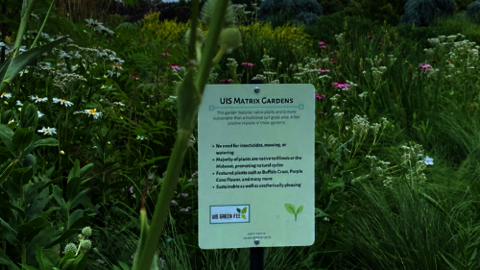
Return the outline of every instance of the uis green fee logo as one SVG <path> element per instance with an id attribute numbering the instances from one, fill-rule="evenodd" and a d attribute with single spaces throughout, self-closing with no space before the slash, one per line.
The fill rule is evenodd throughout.
<path id="1" fill-rule="evenodd" d="M 224 205 L 222 206 L 210 206 L 210 224 L 233 223 L 250 223 L 250 205 Z"/>

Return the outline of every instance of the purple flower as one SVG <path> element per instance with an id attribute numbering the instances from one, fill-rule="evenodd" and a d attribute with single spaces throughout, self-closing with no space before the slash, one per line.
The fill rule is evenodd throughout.
<path id="1" fill-rule="evenodd" d="M 227 84 L 231 83 L 233 80 L 229 78 L 230 79 L 224 79 L 220 80 L 220 83 Z"/>
<path id="2" fill-rule="evenodd" d="M 339 82 L 333 82 L 332 85 L 338 88 L 342 89 L 346 88 L 350 88 L 350 84 L 347 83 L 342 81 L 337 81 Z"/>
<path id="3" fill-rule="evenodd" d="M 105 264 L 105 261 L 100 259 L 97 259 L 96 262 L 101 265 Z"/>
<path id="4" fill-rule="evenodd" d="M 133 188 L 133 186 L 131 186 L 129 190 L 132 195 L 134 193 Z"/>
<path id="5" fill-rule="evenodd" d="M 181 209 L 180 208 L 180 212 L 189 212 L 191 209 L 190 205 L 189 207 Z"/>
<path id="6" fill-rule="evenodd" d="M 321 68 L 317 70 L 321 73 L 327 73 L 331 70 L 327 69 L 321 69 Z"/>
<path id="7" fill-rule="evenodd" d="M 188 196 L 188 194 L 186 193 L 181 193 L 176 197 L 181 198 L 187 198 Z"/>
<path id="8" fill-rule="evenodd" d="M 322 41 L 321 40 L 318 44 L 321 49 L 326 49 L 327 47 L 326 43 Z"/>
<path id="9" fill-rule="evenodd" d="M 240 65 L 247 67 L 253 67 L 254 64 L 249 62 L 244 62 Z"/>
<path id="10" fill-rule="evenodd" d="M 171 65 L 171 68 L 178 71 L 180 70 L 180 67 L 176 65 Z"/>
<path id="11" fill-rule="evenodd" d="M 178 206 L 178 202 L 177 202 L 174 200 L 172 200 L 171 203 L 173 206 Z"/>
<path id="12" fill-rule="evenodd" d="M 324 94 L 321 95 L 317 93 L 315 94 L 315 98 L 320 100 L 326 97 L 325 96 Z"/>
<path id="13" fill-rule="evenodd" d="M 426 62 L 425 63 L 421 63 L 420 66 L 421 70 L 424 72 L 432 72 L 433 70 L 432 66 Z"/>

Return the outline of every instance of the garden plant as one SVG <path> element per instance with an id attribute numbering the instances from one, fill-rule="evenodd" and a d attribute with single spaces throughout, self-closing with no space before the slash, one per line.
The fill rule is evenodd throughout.
<path id="1" fill-rule="evenodd" d="M 98 10 L 90 12 L 80 10 L 77 1 L 45 0 L 0 0 L 0 189 L 0 269 L 28 269 L 249 269 L 249 249 L 203 250 L 198 247 L 198 170 L 197 113 L 206 84 L 248 84 L 253 80 L 268 84 L 312 84 L 315 88 L 315 237 L 315 243 L 308 247 L 265 248 L 265 269 L 479 269 L 480 227 L 480 86 L 478 1 L 422 0 L 397 1 L 385 0 L 375 7 L 376 1 L 307 1 L 310 10 L 301 10 L 292 0 L 276 5 L 271 1 L 250 1 L 194 0 L 179 4 L 180 11 L 189 6 L 189 22 L 162 19 L 162 4 L 151 1 L 92 1 Z M 300 10 L 292 15 L 292 6 Z"/>

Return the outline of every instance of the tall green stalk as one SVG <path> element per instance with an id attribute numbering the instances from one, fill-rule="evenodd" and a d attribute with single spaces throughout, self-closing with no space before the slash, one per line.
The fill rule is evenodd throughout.
<path id="1" fill-rule="evenodd" d="M 162 185 L 155 209 L 151 224 L 148 226 L 145 218 L 141 219 L 142 227 L 141 237 L 133 265 L 133 270 L 141 270 L 150 269 L 156 252 L 159 239 L 169 212 L 170 204 L 174 194 L 187 148 L 191 133 L 195 126 L 195 120 L 201 100 L 201 96 L 204 91 L 212 65 L 212 61 L 214 57 L 228 4 L 228 0 L 218 0 L 213 12 L 206 44 L 203 50 L 199 70 L 196 80 L 194 82 L 194 72 L 196 60 L 196 40 L 199 0 L 193 0 L 192 4 L 191 25 L 188 52 L 189 59 L 188 68 L 188 72 L 184 80 L 179 87 L 178 92 L 178 109 L 179 113 L 178 122 L 178 135 L 175 142 L 171 157 L 168 164 L 165 179 Z M 141 212 L 145 212 L 143 208 Z"/>
<path id="2" fill-rule="evenodd" d="M 38 40 L 45 26 L 51 11 L 54 5 L 55 1 L 56 0 L 52 0 L 51 4 L 45 18 L 41 27 L 33 43 L 30 48 L 33 48 Z"/>

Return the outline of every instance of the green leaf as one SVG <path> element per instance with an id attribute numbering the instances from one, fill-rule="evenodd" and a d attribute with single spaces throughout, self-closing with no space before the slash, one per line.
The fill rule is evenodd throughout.
<path id="1" fill-rule="evenodd" d="M 29 167 L 25 168 L 13 169 L 12 174 L 13 181 L 20 184 L 22 186 L 28 183 L 33 177 L 33 171 L 32 167 Z"/>
<path id="2" fill-rule="evenodd" d="M 59 39 L 58 39 L 49 43 L 45 45 L 36 47 L 16 56 L 17 57 L 13 58 L 7 70 L 3 79 L 2 80 L 2 85 L 4 82 L 10 84 L 13 80 L 18 74 L 28 63 L 42 54 L 51 50 L 68 39 L 68 37 L 64 37 Z M 22 127 L 26 127 L 23 124 Z"/>
<path id="3" fill-rule="evenodd" d="M 244 207 L 241 211 L 242 214 L 246 214 L 247 210 L 247 207 Z"/>
<path id="4" fill-rule="evenodd" d="M 246 216 L 246 214 L 242 213 L 241 215 L 242 219 L 247 219 Z"/>
<path id="5" fill-rule="evenodd" d="M 41 139 L 37 141 L 34 142 L 26 148 L 22 154 L 21 159 L 25 156 L 29 154 L 35 149 L 40 146 L 58 146 L 58 140 L 57 140 L 53 138 L 44 138 L 46 139 Z"/>
<path id="6" fill-rule="evenodd" d="M 288 213 L 290 213 L 294 215 L 295 215 L 295 207 L 291 204 L 285 203 L 285 207 Z"/>
<path id="7" fill-rule="evenodd" d="M 170 158 L 166 156 L 159 156 L 161 157 L 156 157 L 148 160 L 148 161 L 140 163 L 139 166 L 143 166 L 147 165 L 152 164 L 160 160 L 164 160 Z"/>
<path id="8" fill-rule="evenodd" d="M 5 238 L 11 245 L 18 248 L 19 246 L 20 248 L 20 243 L 17 239 L 16 237 L 18 233 L 17 232 L 17 231 L 13 229 L 10 225 L 1 218 L 0 219 L 0 224 L 3 228 L 3 231 L 2 229 Z"/>
<path id="9" fill-rule="evenodd" d="M 34 236 L 32 235 L 34 235 L 43 228 L 52 226 L 51 225 L 49 221 L 43 217 L 38 217 L 20 226 L 18 231 L 17 238 L 20 241 L 24 240 L 22 239 L 28 240 Z"/>
<path id="10" fill-rule="evenodd" d="M 27 102 L 25 102 L 22 109 L 20 113 L 20 121 L 19 123 L 22 128 L 25 128 L 30 127 L 34 129 L 37 127 L 38 119 L 38 113 L 37 109 L 35 105 Z"/>
<path id="11" fill-rule="evenodd" d="M 15 210 L 16 211 L 21 215 L 24 217 L 25 217 L 25 212 L 21 209 L 18 207 L 7 201 L 6 200 L 4 197 L 0 197 L 0 208 L 9 209 Z M 8 198 L 7 196 L 6 198 Z"/>
<path id="12" fill-rule="evenodd" d="M 304 207 L 303 205 L 302 205 L 298 207 L 296 211 L 296 213 L 297 215 L 301 213 L 303 211 Z"/>
<path id="13" fill-rule="evenodd" d="M 56 239 L 61 233 L 61 231 L 58 231 L 56 228 L 52 227 L 47 227 L 43 229 L 34 237 L 33 237 L 31 241 L 28 243 L 26 252 L 27 256 L 27 263 L 32 264 L 33 264 L 35 260 L 36 251 L 36 247 L 45 248 L 52 242 L 52 239 Z"/>
<path id="14" fill-rule="evenodd" d="M 93 170 L 94 166 L 94 164 L 92 163 L 90 163 L 86 165 L 80 170 L 79 177 L 82 179 L 84 179 L 86 176 L 87 175 Z"/>
<path id="15" fill-rule="evenodd" d="M 72 228 L 72 224 L 80 218 L 83 217 L 83 210 L 79 209 L 75 210 L 70 216 L 69 219 L 69 223 L 68 225 L 70 229 Z"/>
<path id="16" fill-rule="evenodd" d="M 74 264 L 75 268 L 73 269 L 78 270 L 84 270 L 86 268 L 87 262 L 87 256 L 85 256 L 85 253 L 80 253 L 77 258 L 75 258 Z"/>
<path id="17" fill-rule="evenodd" d="M 241 213 L 241 209 L 240 208 L 236 208 L 236 211 L 239 213 Z"/>
<path id="18" fill-rule="evenodd" d="M 63 267 L 67 261 L 67 260 L 71 260 L 75 258 L 75 254 L 71 250 L 67 252 L 61 260 L 58 266 L 62 268 L 63 269 L 64 269 Z"/>
<path id="19" fill-rule="evenodd" d="M 68 177 L 67 183 L 69 183 L 71 179 L 75 178 L 76 177 L 80 178 L 80 161 L 77 159 L 74 163 L 74 165 L 72 169 L 70 171 Z"/>
<path id="20" fill-rule="evenodd" d="M 28 145 L 30 145 L 33 140 L 34 136 L 34 130 L 31 128 L 17 128 L 13 136 L 12 141 L 14 148 L 15 146 L 18 152 L 22 152 Z"/>
<path id="21" fill-rule="evenodd" d="M 36 162 L 36 157 L 31 154 L 29 154 L 25 156 L 22 161 L 22 166 L 25 167 L 32 167 L 35 174 Z"/>
<path id="22" fill-rule="evenodd" d="M 8 160 L 14 158 L 14 157 L 6 147 L 0 146 L 0 164 L 2 164 Z"/>
<path id="23" fill-rule="evenodd" d="M 26 265 L 22 265 L 22 270 L 24 269 L 27 270 L 39 270 L 37 268 L 30 266 Z"/>
<path id="24" fill-rule="evenodd" d="M 316 213 L 315 217 L 328 217 L 329 215 L 322 210 L 318 208 L 315 209 L 315 215 Z"/>
<path id="25" fill-rule="evenodd" d="M 75 177 L 69 181 L 67 185 L 67 199 L 68 201 L 72 201 L 78 194 L 80 192 L 81 184 L 81 178 L 77 177 Z"/>
<path id="26" fill-rule="evenodd" d="M 7 265 L 9 270 L 19 270 L 19 269 L 15 264 L 14 262 L 10 260 L 8 256 L 4 253 L 4 251 L 0 249 L 0 264 Z"/>
<path id="27" fill-rule="evenodd" d="M 16 164 L 16 160 L 13 160 L 6 169 L 6 170 L 1 173 L 0 176 L 0 185 L 6 181 L 14 169 Z"/>
<path id="28" fill-rule="evenodd" d="M 14 133 L 8 126 L 4 125 L 0 125 L 0 136 L 1 142 L 3 142 L 12 155 L 13 156 L 17 156 L 18 154 L 15 147 L 14 146 L 12 140 Z"/>
<path id="29" fill-rule="evenodd" d="M 66 216 L 68 214 L 67 211 L 67 206 L 65 201 L 63 198 L 63 192 L 59 186 L 55 185 L 53 187 L 53 195 L 63 212 Z"/>
<path id="30" fill-rule="evenodd" d="M 44 188 L 34 199 L 32 203 L 28 206 L 27 205 L 26 212 L 27 216 L 26 220 L 29 221 L 39 216 L 41 212 L 47 203 L 48 201 L 49 194 L 49 190 L 48 188 Z"/>
<path id="31" fill-rule="evenodd" d="M 36 251 L 36 257 L 40 267 L 40 270 L 50 270 L 54 268 L 60 262 L 60 258 L 58 254 L 52 250 L 45 249 L 41 249 L 39 246 Z"/>
<path id="32" fill-rule="evenodd" d="M 77 234 L 78 234 L 78 230 L 65 230 L 62 235 L 57 238 L 52 242 L 45 247 L 46 248 L 50 248 L 57 244 L 58 244 L 67 239 L 71 236 Z"/>
<path id="33" fill-rule="evenodd" d="M 81 203 L 82 201 L 86 196 L 89 190 L 88 188 L 83 190 L 71 201 L 70 208 L 73 209 Z"/>
<path id="34" fill-rule="evenodd" d="M 7 125 L 10 120 L 12 120 L 13 112 L 12 110 L 8 110 L 1 113 L 0 121 L 0 124 Z"/>
<path id="35" fill-rule="evenodd" d="M 120 261 L 118 262 L 120 266 L 121 268 L 122 266 L 122 270 L 130 270 L 130 268 L 126 263 Z"/>
<path id="36" fill-rule="evenodd" d="M 89 220 L 95 216 L 95 214 L 90 214 L 86 216 L 83 216 L 74 221 L 72 225 L 71 223 L 70 229 L 81 228 L 83 228 Z"/>

